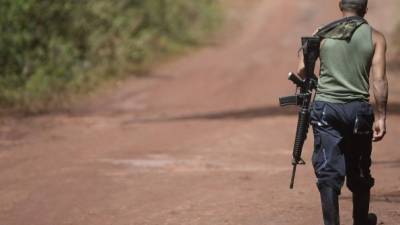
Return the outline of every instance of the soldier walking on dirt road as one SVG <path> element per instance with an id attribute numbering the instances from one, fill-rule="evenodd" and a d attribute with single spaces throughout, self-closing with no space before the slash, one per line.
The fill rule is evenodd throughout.
<path id="1" fill-rule="evenodd" d="M 375 214 L 369 214 L 370 190 L 374 184 L 374 180 L 370 174 L 372 142 L 377 142 L 382 140 L 386 132 L 386 108 L 388 96 L 388 84 L 386 76 L 386 41 L 384 36 L 368 24 L 363 18 L 367 12 L 368 0 L 340 0 L 339 5 L 344 17 L 350 18 L 345 22 L 340 24 L 331 32 L 322 34 L 317 31 L 316 35 L 323 38 L 320 49 L 320 75 L 316 97 L 311 115 L 315 141 L 312 161 L 317 179 L 317 185 L 320 192 L 323 217 L 325 225 L 340 225 L 338 196 L 339 196 L 346 176 L 346 183 L 353 195 L 353 213 L 354 225 L 374 225 L 378 222 Z M 376 117 L 374 117 L 374 111 L 369 102 L 369 79 L 371 69 L 372 83 L 376 105 Z M 304 64 L 302 59 L 298 71 L 300 75 L 304 74 Z"/>

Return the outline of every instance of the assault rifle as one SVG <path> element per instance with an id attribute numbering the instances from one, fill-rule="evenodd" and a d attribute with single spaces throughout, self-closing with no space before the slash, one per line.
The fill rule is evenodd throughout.
<path id="1" fill-rule="evenodd" d="M 298 105 L 300 108 L 298 116 L 298 121 L 295 140 L 293 150 L 293 157 L 292 162 L 293 168 L 290 185 L 290 189 L 293 189 L 296 171 L 298 165 L 304 165 L 305 161 L 301 158 L 303 146 L 307 137 L 308 130 L 310 123 L 310 115 L 313 92 L 316 91 L 318 79 L 314 73 L 315 65 L 316 61 L 319 56 L 320 42 L 321 42 L 319 37 L 302 37 L 302 48 L 303 52 L 305 69 L 303 79 L 293 73 L 289 73 L 289 80 L 295 84 L 297 88 L 294 96 L 281 97 L 279 100 L 281 106 Z"/>

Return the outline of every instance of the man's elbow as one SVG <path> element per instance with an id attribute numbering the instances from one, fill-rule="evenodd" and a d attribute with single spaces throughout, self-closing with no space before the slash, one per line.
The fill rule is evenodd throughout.
<path id="1" fill-rule="evenodd" d="M 304 67 L 300 67 L 299 69 L 298 67 L 297 74 L 297 75 L 303 78 L 304 78 L 305 72 L 305 68 Z"/>

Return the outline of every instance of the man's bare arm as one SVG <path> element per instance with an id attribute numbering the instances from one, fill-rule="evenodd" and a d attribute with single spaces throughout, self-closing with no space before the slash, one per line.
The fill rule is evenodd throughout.
<path id="1" fill-rule="evenodd" d="M 297 75 L 298 75 L 303 78 L 304 78 L 305 68 L 303 53 L 301 52 L 299 52 L 299 58 L 298 56 L 299 60 L 298 64 Z"/>
<path id="2" fill-rule="evenodd" d="M 374 30 L 373 34 L 375 49 L 374 55 L 372 63 L 372 76 L 373 88 L 376 105 L 377 118 L 374 127 L 374 135 L 373 140 L 377 142 L 382 140 L 386 133 L 386 113 L 388 98 L 388 83 L 386 73 L 386 49 L 387 49 L 385 37 L 380 33 Z"/>

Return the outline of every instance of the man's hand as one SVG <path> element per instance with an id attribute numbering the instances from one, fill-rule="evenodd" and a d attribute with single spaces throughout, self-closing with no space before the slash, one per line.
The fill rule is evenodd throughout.
<path id="1" fill-rule="evenodd" d="M 378 142 L 382 140 L 386 134 L 386 120 L 382 118 L 375 121 L 373 128 L 373 140 L 374 142 Z"/>

